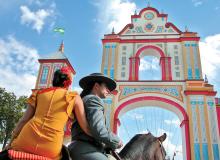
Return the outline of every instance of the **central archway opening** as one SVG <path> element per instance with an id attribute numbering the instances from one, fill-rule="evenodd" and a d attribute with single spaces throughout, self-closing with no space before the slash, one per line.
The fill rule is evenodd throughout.
<path id="1" fill-rule="evenodd" d="M 163 57 L 165 56 L 163 52 L 159 47 L 155 46 L 147 45 L 149 46 L 145 46 L 138 50 L 137 54 L 136 52 L 136 57 L 139 57 L 140 59 L 138 70 L 138 80 L 162 80 L 162 74 L 165 74 L 163 73 L 162 72 L 162 67 L 163 67 L 160 63 L 161 57 Z"/>
<path id="2" fill-rule="evenodd" d="M 167 137 L 163 144 L 167 154 L 166 159 L 172 160 L 173 159 L 183 160 L 183 151 L 182 138 L 181 140 L 182 135 L 180 125 L 180 121 L 176 114 L 168 110 L 155 106 L 144 106 L 142 107 L 136 108 L 129 111 L 125 113 L 119 118 L 121 124 L 119 128 L 118 133 L 119 137 L 122 137 L 123 143 L 126 144 L 134 135 L 142 133 L 145 134 L 149 132 L 153 134 L 154 136 L 158 137 L 165 133 L 167 134 Z"/>
<path id="3" fill-rule="evenodd" d="M 145 56 L 140 59 L 139 74 L 139 80 L 161 80 L 162 78 L 161 68 L 159 63 L 160 61 L 161 60 L 157 57 L 153 56 Z"/>
<path id="4" fill-rule="evenodd" d="M 167 144 L 176 147 L 172 147 L 174 152 L 167 150 L 168 146 L 164 149 L 168 151 L 171 158 L 178 155 L 183 157 L 182 159 L 190 160 L 190 152 L 191 148 L 189 140 L 189 125 L 188 116 L 183 106 L 176 102 L 170 99 L 158 96 L 149 96 L 137 97 L 131 98 L 119 105 L 115 111 L 114 116 L 113 130 L 116 134 L 124 124 L 124 130 L 129 130 L 124 121 L 122 117 L 131 111 L 136 109 L 147 108 L 151 110 L 145 111 L 141 110 L 135 112 L 139 112 L 143 115 L 141 116 L 133 112 L 132 115 L 137 118 L 135 121 L 135 117 L 133 124 L 137 126 L 133 126 L 134 134 L 141 132 L 149 131 L 156 135 L 164 131 L 166 132 L 171 136 L 176 137 L 174 132 L 181 133 L 180 136 L 176 136 L 182 141 L 175 142 L 178 140 L 172 140 L 171 141 L 172 137 L 168 138 Z M 150 114 L 155 118 L 151 118 L 151 120 L 145 120 L 145 122 L 151 123 L 151 128 L 149 124 L 144 128 L 139 126 L 144 126 L 144 121 L 139 125 L 138 117 L 143 119 L 149 117 Z M 123 141 L 127 142 L 129 138 L 134 136 L 130 133 L 124 133 L 123 138 L 127 134 L 128 138 Z M 171 113 L 174 114 L 171 118 L 161 118 L 165 115 L 171 115 Z M 159 126 L 170 126 L 172 129 L 166 129 Z M 158 124 L 158 119 L 160 117 L 161 120 Z M 173 127 L 175 123 L 177 127 Z M 168 114 L 164 113 L 166 112 L 168 111 Z M 121 134 L 123 133 L 118 133 Z"/>

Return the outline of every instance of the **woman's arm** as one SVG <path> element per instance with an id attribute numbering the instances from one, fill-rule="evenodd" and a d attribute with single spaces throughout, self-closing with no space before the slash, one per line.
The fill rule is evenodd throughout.
<path id="1" fill-rule="evenodd" d="M 28 105 L 27 109 L 24 114 L 22 118 L 20 119 L 15 128 L 13 131 L 12 136 L 12 140 L 18 136 L 23 127 L 33 116 L 35 112 L 35 108 L 29 105 Z"/>
<path id="2" fill-rule="evenodd" d="M 79 95 L 77 95 L 75 101 L 75 105 L 74 109 L 75 115 L 80 126 L 83 131 L 87 134 L 91 136 L 91 134 L 88 123 L 86 118 L 85 111 L 82 99 L 81 98 Z"/>

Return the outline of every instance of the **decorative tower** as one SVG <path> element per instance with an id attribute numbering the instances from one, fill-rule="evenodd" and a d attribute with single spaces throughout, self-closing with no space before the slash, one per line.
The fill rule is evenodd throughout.
<path id="1" fill-rule="evenodd" d="M 37 80 L 36 84 L 35 89 L 47 88 L 52 86 L 52 81 L 54 72 L 64 66 L 68 66 L 71 70 L 73 78 L 76 73 L 74 69 L 66 56 L 65 57 L 64 50 L 64 45 L 63 40 L 58 51 L 54 53 L 47 57 L 39 59 L 40 67 L 38 74 Z M 68 120 L 68 121 L 64 129 L 65 131 L 64 144 L 65 144 L 70 141 L 71 129 L 70 131 L 71 124 L 71 120 Z M 71 89 L 70 87 L 69 89 Z"/>
<path id="2" fill-rule="evenodd" d="M 39 59 L 40 67 L 39 71 L 35 88 L 37 89 L 51 87 L 52 85 L 52 81 L 54 72 L 58 69 L 59 69 L 64 66 L 68 66 L 71 70 L 73 75 L 73 77 L 76 73 L 74 69 L 70 63 L 67 57 L 65 56 L 64 51 L 64 43 L 62 42 L 60 46 L 58 51 L 54 53 L 47 57 Z"/>

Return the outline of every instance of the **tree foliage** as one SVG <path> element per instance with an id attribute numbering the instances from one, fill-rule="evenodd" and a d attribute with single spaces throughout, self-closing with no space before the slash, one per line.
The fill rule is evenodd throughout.
<path id="1" fill-rule="evenodd" d="M 0 87 L 0 143 L 2 143 L 4 148 L 7 143 L 10 139 L 12 131 L 15 127 L 16 124 L 23 114 L 24 110 L 26 107 L 26 101 L 27 97 L 23 96 L 22 96 L 18 98 L 16 96 L 14 93 L 8 92 L 3 88 Z"/>

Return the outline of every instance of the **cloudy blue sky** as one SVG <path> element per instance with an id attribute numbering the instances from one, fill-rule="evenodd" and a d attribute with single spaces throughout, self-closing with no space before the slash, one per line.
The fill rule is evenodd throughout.
<path id="1" fill-rule="evenodd" d="M 116 32 L 120 31 L 126 24 L 130 22 L 130 16 L 135 10 L 139 11 L 146 6 L 148 1 L 142 0 L 87 0 L 83 1 L 77 0 L 69 2 L 46 0 L 12 0 L 8 1 L 0 0 L 0 20 L 1 27 L 0 34 L 0 77 L 1 75 L 0 85 L 6 88 L 7 90 L 12 91 L 19 95 L 30 94 L 30 88 L 34 88 L 38 66 L 37 58 L 45 56 L 56 51 L 60 44 L 61 40 L 64 40 L 65 46 L 65 53 L 70 60 L 77 73 L 73 86 L 78 88 L 78 82 L 81 77 L 90 73 L 100 71 L 102 48 L 101 39 L 103 38 L 103 34 L 111 32 L 113 26 Z M 210 82 L 216 86 L 216 90 L 220 91 L 219 79 L 216 78 L 219 71 L 220 53 L 220 0 L 187 0 L 181 1 L 165 0 L 151 1 L 152 6 L 169 15 L 168 20 L 172 22 L 182 30 L 187 26 L 190 31 L 198 32 L 201 38 L 201 42 L 200 47 L 203 66 L 203 72 L 207 74 Z M 58 26 L 65 27 L 65 35 L 63 36 L 53 32 L 53 28 Z"/>
<path id="2" fill-rule="evenodd" d="M 77 73 L 73 84 L 73 88 L 79 90 L 78 82 L 81 77 L 90 73 L 100 71 L 102 51 L 102 45 L 101 41 L 103 34 L 111 32 L 112 27 L 115 27 L 115 32 L 119 32 L 127 23 L 130 23 L 130 16 L 135 10 L 139 11 L 146 6 L 148 1 L 144 0 L 76 0 L 72 1 L 44 0 L 9 0 L 11 1 L 0 0 L 0 22 L 1 26 L 0 35 L 0 86 L 19 95 L 28 95 L 31 88 L 34 88 L 39 65 L 37 59 L 45 56 L 56 51 L 60 44 L 61 40 L 64 40 L 65 46 L 65 53 L 75 69 Z M 173 23 L 183 31 L 186 25 L 190 31 L 198 32 L 201 38 L 200 46 L 203 69 L 203 73 L 208 75 L 209 82 L 215 85 L 215 90 L 220 91 L 220 79 L 217 77 L 220 73 L 220 0 L 186 0 L 182 1 L 166 0 L 158 0 L 156 1 L 151 1 L 151 5 L 159 10 L 169 15 L 168 20 Z M 65 27 L 65 33 L 63 37 L 53 31 L 54 27 Z M 147 67 L 144 62 L 142 70 L 148 71 L 148 69 L 157 70 L 154 66 Z M 171 122 L 176 122 L 176 119 L 168 118 L 167 122 L 171 120 Z"/>

